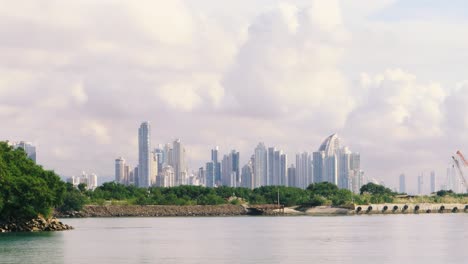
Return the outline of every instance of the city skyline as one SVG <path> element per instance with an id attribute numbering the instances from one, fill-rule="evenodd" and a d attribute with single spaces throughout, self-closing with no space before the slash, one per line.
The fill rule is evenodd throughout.
<path id="1" fill-rule="evenodd" d="M 138 141 L 133 130 L 141 120 L 148 120 L 158 128 L 152 131 L 153 141 L 170 142 L 176 138 L 184 139 L 188 166 L 197 169 L 208 160 L 205 155 L 215 146 L 220 146 L 224 154 L 233 149 L 241 153 L 242 165 L 247 162 L 253 146 L 261 142 L 282 149 L 291 162 L 297 153 L 312 152 L 325 136 L 336 132 L 345 139 L 347 147 L 367 157 L 360 162 L 366 172 L 392 186 L 398 186 L 398 177 L 403 171 L 407 176 L 408 189 L 416 189 L 415 177 L 423 171 L 435 170 L 437 178 L 444 179 L 454 151 L 468 152 L 467 123 L 462 110 L 468 102 L 468 88 L 465 73 L 468 16 L 462 12 L 468 5 L 462 1 L 404 1 L 382 0 L 368 1 L 272 0 L 219 2 L 211 0 L 189 1 L 52 1 L 46 0 L 38 2 L 1 1 L 0 20 L 2 38 L 0 49 L 0 116 L 4 122 L 0 137 L 15 141 L 28 140 L 38 147 L 37 163 L 66 177 L 83 171 L 93 171 L 101 177 L 112 177 L 115 158 L 121 153 L 133 167 L 136 163 Z M 107 23 L 96 23 L 105 17 Z"/>
<path id="2" fill-rule="evenodd" d="M 316 151 L 296 153 L 295 160 L 288 163 L 288 155 L 274 146 L 266 146 L 263 142 L 259 142 L 246 162 L 242 164 L 240 152 L 233 149 L 220 159 L 220 147 L 216 146 L 210 150 L 209 160 L 200 167 L 193 168 L 187 167 L 186 150 L 180 139 L 175 139 L 172 143 L 158 144 L 156 148 L 151 145 L 149 121 L 141 122 L 138 134 L 139 141 L 143 142 L 144 152 L 149 154 L 151 170 L 149 183 L 145 185 L 145 176 L 138 172 L 142 166 L 138 164 L 134 170 L 130 170 L 130 166 L 122 156 L 115 159 L 115 176 L 113 181 L 127 185 L 132 184 L 141 187 L 157 186 L 164 187 L 170 187 L 184 185 L 200 185 L 210 187 L 216 187 L 221 186 L 255 188 L 262 186 L 277 185 L 296 187 L 304 189 L 312 183 L 325 182 L 333 183 L 340 188 L 359 193 L 361 186 L 370 182 L 383 185 L 401 193 L 418 194 L 429 194 L 439 190 L 452 190 L 456 192 L 465 192 L 462 179 L 455 169 L 455 162 L 448 168 L 446 178 L 437 178 L 434 170 L 430 171 L 429 184 L 424 184 L 424 171 L 417 175 L 416 190 L 406 188 L 407 182 L 405 174 L 400 174 L 397 185 L 386 184 L 383 180 L 370 176 L 366 176 L 361 164 L 361 155 L 357 152 L 353 152 L 344 144 L 342 139 L 335 133 L 325 138 Z M 138 153 L 142 153 L 140 144 Z M 456 153 L 462 158 L 462 153 Z"/>

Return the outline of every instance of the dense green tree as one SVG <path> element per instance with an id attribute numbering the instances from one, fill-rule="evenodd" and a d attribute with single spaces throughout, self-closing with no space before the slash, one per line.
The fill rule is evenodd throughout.
<path id="1" fill-rule="evenodd" d="M 386 186 L 376 184 L 374 183 L 367 183 L 360 188 L 360 194 L 368 193 L 372 195 L 387 195 L 392 196 L 396 194 L 390 189 L 385 187 Z"/>
<path id="2" fill-rule="evenodd" d="M 65 191 L 65 184 L 54 172 L 45 170 L 28 158 L 25 152 L 20 148 L 14 150 L 4 142 L 0 142 L 0 199 L 1 203 L 0 210 L 0 220 L 23 219 L 32 219 L 40 214 L 46 217 L 50 215 L 52 208 L 60 206 L 63 202 Z"/>
<path id="3" fill-rule="evenodd" d="M 436 195 L 441 197 L 443 196 L 452 195 L 455 193 L 451 190 L 440 190 L 436 192 Z"/>
<path id="4" fill-rule="evenodd" d="M 316 183 L 310 184 L 306 189 L 314 195 L 319 195 L 329 199 L 335 195 L 338 191 L 339 189 L 335 184 L 327 182 L 318 182 L 320 183 Z"/>
<path id="5" fill-rule="evenodd" d="M 353 193 L 350 191 L 346 189 L 339 189 L 332 197 L 331 199 L 334 206 L 338 206 L 350 204 L 353 202 Z"/>
<path id="6" fill-rule="evenodd" d="M 86 198 L 84 194 L 79 190 L 74 187 L 71 183 L 66 183 L 66 190 L 62 204 L 58 209 L 63 212 L 72 211 L 79 211 L 82 209 L 86 202 Z"/>

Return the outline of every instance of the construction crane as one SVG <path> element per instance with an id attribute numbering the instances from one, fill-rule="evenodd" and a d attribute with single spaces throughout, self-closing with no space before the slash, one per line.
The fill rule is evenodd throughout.
<path id="1" fill-rule="evenodd" d="M 459 160 L 453 156 L 452 157 L 452 158 L 457 169 L 461 178 L 463 184 L 468 192 L 468 185 L 464 175 L 463 172 L 462 168 L 461 168 Z M 460 158 L 463 163 L 464 168 L 465 167 L 468 167 L 468 163 L 463 154 L 458 150 L 456 153 Z"/>
<path id="2" fill-rule="evenodd" d="M 461 159 L 463 162 L 465 167 L 467 167 L 468 165 L 468 163 L 464 156 L 459 149 L 456 153 Z"/>

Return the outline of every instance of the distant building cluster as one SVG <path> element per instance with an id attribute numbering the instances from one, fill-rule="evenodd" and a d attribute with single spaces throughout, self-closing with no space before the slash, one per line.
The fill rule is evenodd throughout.
<path id="1" fill-rule="evenodd" d="M 77 176 L 73 176 L 67 179 L 67 182 L 72 183 L 74 187 L 78 187 L 79 184 L 85 184 L 87 189 L 90 190 L 94 190 L 98 185 L 97 179 L 97 175 L 94 173 L 87 173 L 83 171 L 81 175 Z"/>
<path id="2" fill-rule="evenodd" d="M 183 185 L 201 185 L 201 181 L 198 176 L 194 173 L 189 174 L 186 162 L 186 151 L 179 138 L 170 143 L 165 144 L 163 148 L 161 145 L 153 149 L 151 143 L 151 127 L 149 122 L 143 122 L 138 131 L 138 164 L 135 168 L 126 163 L 124 157 L 120 157 L 115 160 L 115 181 L 122 184 L 129 185 L 134 185 L 146 188 L 152 186 L 169 187 Z"/>
<path id="3" fill-rule="evenodd" d="M 29 142 L 21 141 L 17 142 L 13 142 L 7 141 L 7 143 L 10 147 L 11 146 L 16 149 L 18 148 L 22 148 L 26 153 L 29 159 L 33 160 L 36 164 L 36 146 Z"/>
<path id="4" fill-rule="evenodd" d="M 170 143 L 153 148 L 151 144 L 151 127 L 149 122 L 143 122 L 138 129 L 138 165 L 134 167 L 130 166 L 123 157 L 115 158 L 115 181 L 122 184 L 143 187 L 157 186 L 168 187 L 183 185 L 201 185 L 209 187 L 227 186 L 234 187 L 256 188 L 262 186 L 291 186 L 305 189 L 310 183 L 323 182 L 332 182 L 341 188 L 348 189 L 354 192 L 359 192 L 360 187 L 365 183 L 364 174 L 360 167 L 360 154 L 351 151 L 341 143 L 340 139 L 335 133 L 324 140 L 316 152 L 305 152 L 297 154 L 295 158 L 295 163 L 288 165 L 288 158 L 286 153 L 275 147 L 267 147 L 263 142 L 257 145 L 247 163 L 241 166 L 240 161 L 240 153 L 234 149 L 221 157 L 218 146 L 211 150 L 211 159 L 202 167 L 195 172 L 189 172 L 186 162 L 186 151 L 179 138 Z"/>

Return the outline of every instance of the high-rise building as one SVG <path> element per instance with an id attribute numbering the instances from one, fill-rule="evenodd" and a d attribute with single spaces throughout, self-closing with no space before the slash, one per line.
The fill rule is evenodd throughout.
<path id="1" fill-rule="evenodd" d="M 206 186 L 206 182 L 205 171 L 204 167 L 200 167 L 198 170 L 198 177 L 200 181 L 200 183 L 202 186 Z"/>
<path id="2" fill-rule="evenodd" d="M 274 185 L 274 180 L 275 162 L 275 156 L 276 148 L 274 147 L 270 147 L 268 148 L 267 157 L 267 175 L 265 185 Z"/>
<path id="3" fill-rule="evenodd" d="M 158 174 L 158 157 L 156 152 L 152 152 L 150 158 L 151 162 L 150 179 L 150 184 L 151 186 L 156 185 L 157 178 Z"/>
<path id="4" fill-rule="evenodd" d="M 419 195 L 423 194 L 424 189 L 423 174 L 422 174 L 418 176 L 418 180 L 417 184 L 418 188 L 418 193 Z"/>
<path id="5" fill-rule="evenodd" d="M 125 184 L 126 182 L 125 168 L 126 166 L 125 159 L 122 157 L 118 157 L 120 158 L 115 159 L 115 181 L 116 183 Z"/>
<path id="6" fill-rule="evenodd" d="M 288 169 L 288 186 L 293 187 L 297 187 L 296 178 L 296 169 L 294 165 L 295 164 L 291 164 L 289 168 Z"/>
<path id="7" fill-rule="evenodd" d="M 325 152 L 323 151 L 313 152 L 313 172 L 314 182 L 317 183 L 326 181 L 325 177 L 324 176 L 324 168 Z"/>
<path id="8" fill-rule="evenodd" d="M 304 152 L 300 154 L 296 154 L 296 162 L 295 171 L 296 183 L 295 187 L 301 188 L 305 189 L 306 188 L 312 183 L 314 182 L 313 176 L 314 172 L 313 169 L 314 167 L 312 158 L 310 154 L 306 152 Z"/>
<path id="9" fill-rule="evenodd" d="M 216 185 L 220 185 L 222 184 L 221 173 L 221 163 L 220 163 L 218 158 L 219 152 L 219 148 L 217 145 L 215 148 L 211 150 L 211 161 L 213 162 L 214 170 L 214 186 Z"/>
<path id="10" fill-rule="evenodd" d="M 162 170 L 161 172 L 162 173 L 158 175 L 156 185 L 162 187 L 171 187 L 175 186 L 175 176 L 174 169 L 169 165 L 165 165 Z"/>
<path id="11" fill-rule="evenodd" d="M 287 155 L 281 151 L 280 152 L 279 156 L 280 154 L 279 161 L 280 162 L 279 169 L 280 171 L 279 176 L 279 180 L 278 185 L 283 186 L 288 186 L 288 174 L 287 159 Z"/>
<path id="12" fill-rule="evenodd" d="M 155 156 L 156 154 L 157 164 L 157 171 L 158 173 L 162 171 L 163 166 L 165 157 L 164 154 L 164 149 L 163 149 L 160 144 L 154 151 Z"/>
<path id="13" fill-rule="evenodd" d="M 430 191 L 431 193 L 435 193 L 436 191 L 436 179 L 435 172 L 433 171 L 431 171 L 430 176 Z"/>
<path id="14" fill-rule="evenodd" d="M 349 159 L 349 176 L 348 183 L 350 187 L 350 190 L 354 192 L 354 193 L 358 193 L 360 192 L 360 188 L 365 184 L 364 179 L 364 173 L 360 168 L 360 154 L 358 153 L 351 153 Z"/>
<path id="15" fill-rule="evenodd" d="M 232 150 L 230 154 L 231 158 L 232 167 L 232 171 L 234 174 L 235 185 L 236 187 L 240 186 L 241 182 L 240 160 L 240 154 L 238 151 Z"/>
<path id="16" fill-rule="evenodd" d="M 248 162 L 247 164 L 243 166 L 241 176 L 241 186 L 245 188 L 248 188 L 253 189 L 254 187 L 254 157 L 252 157 Z"/>
<path id="17" fill-rule="evenodd" d="M 170 143 L 166 143 L 163 149 L 163 168 L 166 164 L 167 165 L 173 166 L 173 151 L 172 147 Z"/>
<path id="18" fill-rule="evenodd" d="M 7 141 L 7 144 L 11 146 L 16 149 L 19 148 L 23 149 L 29 159 L 33 160 L 36 164 L 36 145 L 35 147 L 32 143 L 23 141 L 17 142 L 11 142 Z"/>
<path id="19" fill-rule="evenodd" d="M 186 160 L 185 158 L 186 154 L 185 149 L 181 143 L 180 139 L 176 139 L 173 143 L 173 163 L 175 182 L 175 186 L 184 185 L 188 184 L 187 183 L 187 175 Z"/>
<path id="20" fill-rule="evenodd" d="M 97 180 L 97 176 L 95 173 L 91 173 L 89 174 L 84 171 L 83 170 L 82 175 L 78 176 L 73 176 L 67 179 L 67 181 L 73 185 L 74 187 L 78 187 L 79 184 L 84 184 L 88 190 L 94 190 L 97 186 L 98 185 Z"/>
<path id="21" fill-rule="evenodd" d="M 138 133 L 139 131 L 139 154 L 138 177 L 139 187 L 143 187 L 146 188 L 151 186 L 152 168 L 152 160 L 150 136 L 151 136 L 150 127 L 149 122 L 143 122 L 140 127 Z"/>
<path id="22" fill-rule="evenodd" d="M 140 186 L 139 183 L 139 166 L 136 166 L 133 171 L 133 184 L 136 186 Z"/>
<path id="23" fill-rule="evenodd" d="M 130 170 L 130 166 L 127 164 L 125 164 L 124 169 L 124 180 L 123 184 L 128 185 L 130 184 L 130 175 L 131 171 Z"/>
<path id="24" fill-rule="evenodd" d="M 209 161 L 211 162 L 206 163 L 205 178 L 206 176 L 205 183 L 206 187 L 215 187 L 215 166 L 213 161 Z"/>
<path id="25" fill-rule="evenodd" d="M 346 147 L 341 146 L 341 141 L 337 134 L 332 134 L 324 140 L 317 152 L 313 152 L 314 178 L 315 183 L 323 181 L 334 183 L 341 188 L 346 188 L 353 191 L 357 191 L 363 184 L 363 173 L 360 168 L 360 157 L 359 153 L 353 153 Z"/>
<path id="26" fill-rule="evenodd" d="M 254 165 L 254 184 L 253 188 L 255 188 L 266 185 L 267 183 L 267 177 L 268 173 L 267 171 L 268 167 L 267 160 L 267 150 L 264 144 L 263 143 L 259 143 L 255 150 L 254 158 L 255 162 Z"/>
<path id="27" fill-rule="evenodd" d="M 405 174 L 401 174 L 399 178 L 399 191 L 400 193 L 404 193 L 408 192 L 406 190 L 406 179 Z"/>
<path id="28" fill-rule="evenodd" d="M 241 181 L 240 177 L 239 164 L 239 153 L 234 150 L 232 150 L 228 155 L 224 155 L 221 165 L 221 173 L 222 185 L 226 186 L 235 187 L 239 186 Z"/>

